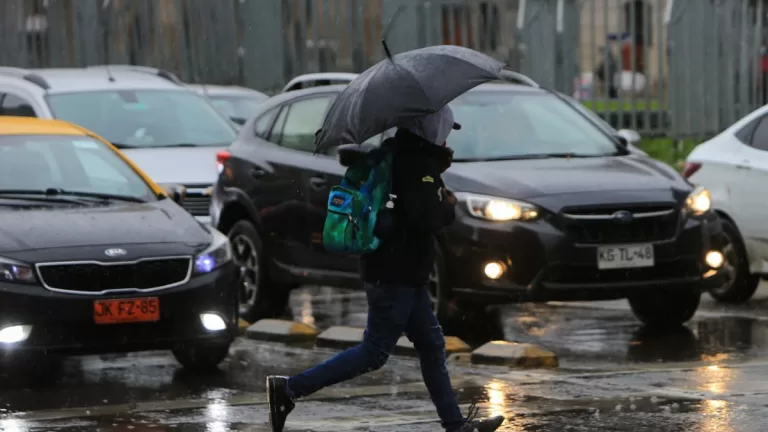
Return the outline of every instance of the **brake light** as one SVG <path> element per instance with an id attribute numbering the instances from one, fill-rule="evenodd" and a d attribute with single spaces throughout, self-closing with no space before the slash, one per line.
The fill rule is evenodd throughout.
<path id="1" fill-rule="evenodd" d="M 224 165 L 226 162 L 231 156 L 231 154 L 227 151 L 221 151 L 216 154 L 216 159 L 217 171 L 220 175 L 224 169 Z"/>
<path id="2" fill-rule="evenodd" d="M 700 169 L 702 165 L 700 163 L 690 162 L 686 162 L 684 167 L 683 170 L 682 174 L 686 179 L 691 177 L 694 174 Z"/>

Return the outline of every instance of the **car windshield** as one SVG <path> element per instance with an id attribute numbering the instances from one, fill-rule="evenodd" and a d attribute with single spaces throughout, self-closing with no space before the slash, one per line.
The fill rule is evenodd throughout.
<path id="1" fill-rule="evenodd" d="M 210 95 L 208 97 L 214 107 L 223 115 L 228 118 L 233 118 L 250 119 L 257 110 L 260 104 L 266 100 L 266 98 L 250 96 L 236 96 Z"/>
<path id="2" fill-rule="evenodd" d="M 191 91 L 125 90 L 55 94 L 48 96 L 49 105 L 55 117 L 75 123 L 95 132 L 121 148 L 145 147 L 190 146 L 220 146 L 230 144 L 236 137 L 235 128 L 223 117 L 201 96 Z"/>
<path id="3" fill-rule="evenodd" d="M 152 189 L 134 169 L 114 151 L 102 142 L 85 136 L 51 135 L 0 135 L 0 198 L 10 191 L 36 193 L 55 190 L 51 195 L 66 195 L 65 190 L 79 196 L 96 195 L 109 195 L 115 198 L 125 197 L 129 201 L 149 201 L 157 199 Z"/>
<path id="4" fill-rule="evenodd" d="M 593 157 L 623 154 L 615 142 L 605 133 L 567 104 L 553 95 L 546 93 L 475 90 L 460 97 L 450 104 L 456 121 L 462 125 L 461 130 L 452 132 L 447 142 L 454 151 L 455 160 L 462 161 L 558 156 Z"/>

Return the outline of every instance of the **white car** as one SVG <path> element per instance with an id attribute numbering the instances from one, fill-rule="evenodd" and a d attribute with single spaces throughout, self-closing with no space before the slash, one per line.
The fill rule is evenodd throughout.
<path id="1" fill-rule="evenodd" d="M 768 274 L 768 193 L 768 104 L 749 114 L 715 137 L 697 146 L 687 159 L 683 174 L 692 183 L 705 187 L 711 191 L 712 207 L 721 215 L 725 236 L 726 265 L 732 270 L 731 281 L 719 289 L 710 291 L 713 297 L 721 302 L 740 303 L 748 301 L 757 289 L 760 279 Z"/>
<path id="2" fill-rule="evenodd" d="M 291 91 L 313 87 L 342 84 L 348 84 L 359 75 L 354 73 L 332 72 L 324 72 L 322 73 L 315 73 L 300 75 L 290 80 L 283 89 L 283 93 Z"/>

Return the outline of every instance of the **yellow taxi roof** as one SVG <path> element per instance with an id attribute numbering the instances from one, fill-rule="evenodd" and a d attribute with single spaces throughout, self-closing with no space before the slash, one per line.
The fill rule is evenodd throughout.
<path id="1" fill-rule="evenodd" d="M 29 117 L 0 116 L 0 135 L 78 135 L 82 136 L 90 134 L 85 129 L 70 123 L 59 120 L 42 119 Z"/>

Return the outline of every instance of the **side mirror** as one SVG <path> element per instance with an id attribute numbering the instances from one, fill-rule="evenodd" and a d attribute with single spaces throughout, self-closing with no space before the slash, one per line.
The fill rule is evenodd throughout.
<path id="1" fill-rule="evenodd" d="M 230 119 L 233 122 L 237 124 L 242 126 L 243 125 L 246 123 L 247 119 L 244 118 L 231 116 Z"/>
<path id="2" fill-rule="evenodd" d="M 181 205 L 183 204 L 186 194 L 186 189 L 184 186 L 176 184 L 164 184 L 160 186 L 166 196 L 171 199 L 178 204 Z"/>
<path id="3" fill-rule="evenodd" d="M 641 137 L 637 131 L 629 129 L 622 129 L 617 132 L 617 137 L 626 145 L 634 144 L 640 141 Z"/>

